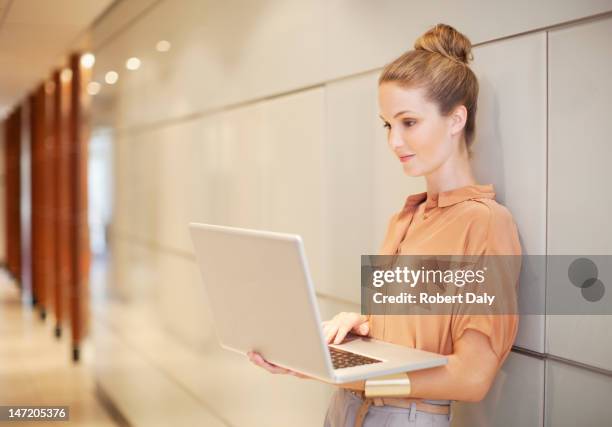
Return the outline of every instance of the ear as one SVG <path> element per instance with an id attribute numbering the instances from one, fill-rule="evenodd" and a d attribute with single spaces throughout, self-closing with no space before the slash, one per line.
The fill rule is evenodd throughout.
<path id="1" fill-rule="evenodd" d="M 451 134 L 455 134 L 459 133 L 464 129 L 467 119 L 467 108 L 463 105 L 458 105 L 451 113 L 450 117 L 451 121 Z"/>

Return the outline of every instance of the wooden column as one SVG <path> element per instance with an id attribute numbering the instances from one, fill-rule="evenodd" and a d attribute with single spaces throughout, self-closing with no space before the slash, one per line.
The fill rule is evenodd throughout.
<path id="1" fill-rule="evenodd" d="M 56 115 L 54 124 L 55 132 L 56 154 L 54 181 L 56 191 L 54 200 L 55 214 L 55 231 L 58 238 L 55 243 L 56 255 L 56 285 L 55 296 L 56 336 L 60 336 L 66 321 L 70 319 L 67 309 L 69 305 L 69 292 L 72 279 L 72 266 L 73 252 L 71 234 L 72 228 L 70 223 L 72 206 L 71 187 L 71 172 L 70 151 L 71 141 L 69 133 L 71 114 L 71 72 L 64 71 L 55 73 L 54 80 L 56 85 L 55 94 Z"/>
<path id="2" fill-rule="evenodd" d="M 72 72 L 70 122 L 69 120 L 71 187 L 72 196 L 71 223 L 72 229 L 70 234 L 72 242 L 72 276 L 70 292 L 70 308 L 73 355 L 75 361 L 79 359 L 80 343 L 88 331 L 89 291 L 89 274 L 90 256 L 88 222 L 88 182 L 87 177 L 89 126 L 89 100 L 85 88 L 89 80 L 90 70 L 82 67 L 80 63 L 80 54 L 75 54 L 70 57 L 70 68 Z"/>
<path id="3" fill-rule="evenodd" d="M 31 273 L 33 299 L 39 307 L 43 318 L 52 306 L 56 319 L 56 336 L 61 336 L 62 328 L 66 321 L 70 321 L 72 358 L 76 361 L 80 358 L 80 345 L 89 328 L 89 278 L 90 258 L 88 216 L 88 177 L 89 97 L 85 89 L 92 70 L 81 66 L 79 53 L 69 57 L 69 67 L 55 73 L 51 82 L 41 86 L 28 98 L 30 144 L 22 147 L 21 108 L 17 108 L 4 123 L 5 143 L 6 198 L 7 268 L 18 281 Z M 30 156 L 31 198 L 22 202 L 31 205 L 30 217 L 21 218 L 21 159 L 24 154 Z M 22 230 L 22 224 L 31 228 L 31 240 L 21 241 L 27 229 Z M 22 246 L 31 244 L 31 251 L 26 252 L 27 258 L 22 259 Z M 32 262 L 30 271 L 29 260 L 31 256 Z"/>
<path id="4" fill-rule="evenodd" d="M 20 165 L 21 153 L 21 108 L 17 107 L 9 116 L 5 122 L 5 164 L 6 182 L 5 205 L 6 246 L 7 268 L 15 280 L 20 284 L 22 271 L 21 264 L 21 212 L 20 207 L 21 185 L 21 169 Z"/>
<path id="5" fill-rule="evenodd" d="M 30 143 L 31 161 L 30 165 L 31 183 L 31 248 L 32 260 L 31 264 L 32 272 L 32 292 L 34 305 L 38 306 L 42 319 L 46 317 L 47 289 L 44 272 L 45 252 L 45 229 L 42 222 L 44 215 L 43 209 L 44 203 L 44 146 L 45 130 L 44 126 L 45 120 L 45 96 L 44 89 L 41 85 L 29 98 L 30 106 Z"/>
<path id="6" fill-rule="evenodd" d="M 44 258 L 42 267 L 47 291 L 46 296 L 47 300 L 46 309 L 55 313 L 57 318 L 57 254 L 56 241 L 58 237 L 56 230 L 56 188 L 55 175 L 56 171 L 55 164 L 57 159 L 56 152 L 56 106 L 56 84 L 54 78 L 44 84 L 45 103 L 44 140 L 42 157 L 43 161 L 42 183 L 43 201 L 43 217 L 41 223 L 45 231 L 42 244 Z M 59 335 L 56 328 L 56 335 Z"/>

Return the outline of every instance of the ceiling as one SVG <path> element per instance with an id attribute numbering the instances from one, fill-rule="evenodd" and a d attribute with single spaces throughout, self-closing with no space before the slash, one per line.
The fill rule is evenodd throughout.
<path id="1" fill-rule="evenodd" d="M 84 33 L 116 0 L 0 0 L 0 119 L 4 116 L 57 67 L 64 63 L 66 54 L 82 37 Z"/>

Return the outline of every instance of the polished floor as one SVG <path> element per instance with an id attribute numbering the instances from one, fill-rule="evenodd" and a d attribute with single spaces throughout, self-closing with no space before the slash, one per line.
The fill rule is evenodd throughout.
<path id="1" fill-rule="evenodd" d="M 21 426 L 67 425 L 99 427 L 108 427 L 117 425 L 100 401 L 97 397 L 93 371 L 93 352 L 90 343 L 85 343 L 82 349 L 82 361 L 75 365 L 70 359 L 70 345 L 66 334 L 59 340 L 54 337 L 52 320 L 42 321 L 39 314 L 21 301 L 19 289 L 9 278 L 4 271 L 0 271 L 0 405 L 61 405 L 70 407 L 70 422 L 35 422 L 25 423 L 0 421 L 0 425 Z"/>

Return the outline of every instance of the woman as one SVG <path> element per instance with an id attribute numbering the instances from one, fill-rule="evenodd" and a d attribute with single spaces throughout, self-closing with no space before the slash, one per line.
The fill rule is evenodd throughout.
<path id="1" fill-rule="evenodd" d="M 472 55 L 470 40 L 448 25 L 438 24 L 420 37 L 414 47 L 386 66 L 379 79 L 379 106 L 384 127 L 388 129 L 388 144 L 408 176 L 424 176 L 428 191 L 408 196 L 402 209 L 391 217 L 380 253 L 424 255 L 521 255 L 521 249 L 516 226 L 509 211 L 494 200 L 495 192 L 492 184 L 477 184 L 470 165 L 471 148 L 474 138 L 478 91 L 477 78 L 467 64 Z M 349 331 L 390 342 L 447 355 L 449 363 L 444 366 L 401 374 L 410 381 L 409 394 L 401 397 L 364 398 L 365 380 L 340 385 L 333 396 L 324 424 L 329 427 L 411 425 L 450 425 L 450 400 L 476 402 L 484 398 L 509 352 L 517 332 L 518 320 L 517 315 L 411 315 L 393 316 L 341 313 L 322 324 L 328 342 L 340 343 Z M 250 361 L 272 372 L 308 377 L 268 363 L 259 354 L 250 352 Z M 515 299 L 518 274 L 503 284 Z"/>

